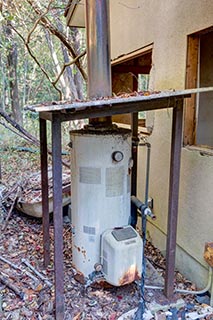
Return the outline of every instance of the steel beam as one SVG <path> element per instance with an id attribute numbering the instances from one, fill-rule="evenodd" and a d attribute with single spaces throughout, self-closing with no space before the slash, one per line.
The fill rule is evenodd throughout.
<path id="1" fill-rule="evenodd" d="M 168 215 L 167 234 L 166 260 L 165 290 L 165 294 L 168 299 L 173 298 L 174 286 L 175 258 L 176 248 L 177 223 L 178 217 L 178 211 L 179 189 L 180 167 L 181 157 L 182 135 L 183 104 L 183 100 L 181 100 L 176 103 L 175 109 L 174 107 L 173 112 L 172 135 L 171 149 L 170 172 L 169 197 Z"/>
<path id="2" fill-rule="evenodd" d="M 41 177 L 42 199 L 42 219 L 43 239 L 44 261 L 44 267 L 48 266 L 50 262 L 50 245 L 49 224 L 49 210 L 48 189 L 48 169 L 47 148 L 47 139 L 46 120 L 40 119 L 39 118 L 40 124 L 40 153 L 41 173 Z"/>
<path id="3" fill-rule="evenodd" d="M 54 256 L 55 278 L 55 310 L 56 320 L 64 320 L 64 285 L 63 250 L 63 228 L 62 205 L 62 162 L 61 153 L 62 149 L 61 142 L 61 122 L 60 117 L 57 113 L 53 113 L 52 118 L 52 151 L 53 173 L 53 208 L 54 230 Z"/>

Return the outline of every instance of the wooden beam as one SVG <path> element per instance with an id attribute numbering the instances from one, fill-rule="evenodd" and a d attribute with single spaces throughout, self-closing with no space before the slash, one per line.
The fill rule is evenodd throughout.
<path id="1" fill-rule="evenodd" d="M 151 53 L 153 48 L 153 44 L 152 43 L 148 45 L 147 46 L 131 52 L 127 54 L 124 54 L 113 60 L 111 63 L 112 66 L 123 63 L 130 60 L 140 57 L 147 54 Z"/>
<path id="2" fill-rule="evenodd" d="M 189 36 L 188 39 L 187 61 L 186 70 L 186 88 L 188 89 L 197 87 L 198 60 L 199 41 L 199 37 Z M 185 103 L 184 116 L 184 145 L 191 145 L 195 144 L 196 132 L 196 94 L 192 94 L 191 98 L 187 99 Z"/>

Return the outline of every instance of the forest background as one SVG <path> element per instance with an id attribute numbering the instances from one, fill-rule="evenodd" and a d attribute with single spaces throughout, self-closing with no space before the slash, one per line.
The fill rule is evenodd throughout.
<path id="1" fill-rule="evenodd" d="M 0 103 L 0 149 L 1 153 L 0 164 L 0 182 L 2 174 L 1 165 L 4 161 L 6 171 L 8 166 L 14 168 L 12 158 L 20 158 L 14 151 L 33 151 L 30 146 L 35 145 L 37 154 L 39 151 L 39 114 L 28 111 L 25 107 L 29 105 L 64 100 L 83 100 L 86 96 L 86 85 L 87 81 L 86 66 L 86 51 L 85 28 L 68 28 L 66 22 L 66 13 L 69 8 L 70 1 L 66 0 L 0 0 Z M 63 137 L 62 145 L 66 147 L 69 142 L 69 130 L 82 127 L 86 120 L 62 123 Z M 142 75 L 138 80 L 138 90 L 148 90 L 148 80 L 147 75 Z M 48 143 L 51 138 L 51 124 L 47 121 Z M 139 117 L 145 117 L 144 113 L 139 113 Z M 33 157 L 28 157 L 30 161 Z"/>
<path id="2" fill-rule="evenodd" d="M 69 7 L 68 0 L 0 0 L 0 108 L 0 183 L 12 184 L 14 180 L 20 179 L 26 171 L 35 171 L 39 169 L 39 118 L 38 114 L 26 110 L 26 106 L 39 103 L 66 100 L 82 100 L 86 94 L 86 56 L 85 29 L 67 27 L 65 15 Z M 75 121 L 71 123 L 62 123 L 62 141 L 63 147 L 68 155 L 69 132 L 70 128 L 78 128 L 82 126 L 82 121 Z M 51 124 L 47 121 L 48 144 L 51 139 Z M 19 172 L 19 178 L 15 173 Z"/>
<path id="3" fill-rule="evenodd" d="M 1 143 L 4 143 L 14 135 L 14 128 L 10 128 L 15 122 L 25 129 L 18 133 L 26 137 L 25 130 L 34 136 L 38 138 L 38 114 L 30 112 L 25 110 L 25 106 L 40 103 L 45 101 L 74 100 L 83 99 L 86 91 L 85 80 L 86 82 L 85 35 L 84 29 L 70 28 L 66 26 L 66 22 L 65 13 L 68 8 L 68 0 L 21 0 L 4 0 L 0 2 L 0 27 L 1 31 L 0 44 L 0 114 L 1 116 L 0 121 Z"/>

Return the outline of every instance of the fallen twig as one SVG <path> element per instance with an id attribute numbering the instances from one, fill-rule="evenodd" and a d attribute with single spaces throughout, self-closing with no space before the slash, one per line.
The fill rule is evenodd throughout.
<path id="1" fill-rule="evenodd" d="M 0 276 L 0 281 L 10 289 L 18 296 L 23 300 L 24 300 L 25 296 L 24 292 L 20 291 L 18 287 L 13 284 L 5 277 L 1 275 Z"/>
<path id="2" fill-rule="evenodd" d="M 16 265 L 5 258 L 1 256 L 0 255 L 0 260 L 4 262 L 13 268 L 17 270 L 18 270 L 22 271 L 20 267 L 16 266 Z"/>
<path id="3" fill-rule="evenodd" d="M 1 116 L 11 125 L 22 134 L 23 138 L 26 139 L 36 146 L 40 147 L 40 142 L 37 138 L 32 135 L 27 131 L 20 125 L 12 119 L 11 118 L 4 110 L 0 109 L 0 116 Z M 62 165 L 64 165 L 66 167 L 70 168 L 70 165 L 64 161 L 62 159 Z M 52 156 L 52 151 L 48 149 L 47 152 L 49 154 Z"/>
<path id="4" fill-rule="evenodd" d="M 2 199 L 2 203 L 6 201 L 10 196 L 14 194 L 14 193 L 17 189 L 18 185 L 20 185 L 20 182 L 15 183 L 12 187 L 11 187 L 7 190 L 6 188 L 6 190 L 3 194 Z"/>
<path id="5" fill-rule="evenodd" d="M 22 260 L 22 264 L 23 263 L 31 269 L 38 277 L 46 283 L 48 287 L 52 287 L 52 283 L 43 275 L 32 266 L 26 259 L 22 258 L 21 262 Z"/>
<path id="6" fill-rule="evenodd" d="M 17 188 L 16 194 L 14 198 L 9 211 L 7 217 L 6 216 L 4 227 L 3 225 L 2 230 L 3 232 L 6 228 L 9 220 L 11 216 L 13 210 L 19 197 L 21 189 L 19 185 Z"/>
<path id="7" fill-rule="evenodd" d="M 3 302 L 3 296 L 4 295 L 0 294 L 0 314 L 3 310 L 2 306 Z"/>
<path id="8" fill-rule="evenodd" d="M 35 286 L 38 287 L 39 283 L 40 283 L 38 279 L 29 272 L 25 270 L 22 270 L 22 268 L 16 265 L 7 259 L 1 256 L 0 255 L 0 260 L 5 263 L 12 267 L 14 269 L 20 271 L 22 275 L 25 275 L 30 278 L 35 282 Z"/>

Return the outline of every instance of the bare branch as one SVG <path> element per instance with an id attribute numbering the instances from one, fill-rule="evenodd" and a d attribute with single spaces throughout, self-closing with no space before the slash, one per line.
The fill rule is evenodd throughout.
<path id="1" fill-rule="evenodd" d="M 66 68 L 66 67 L 71 66 L 71 65 L 76 63 L 76 61 L 83 57 L 86 53 L 86 50 L 84 51 L 76 57 L 76 58 L 69 62 L 64 64 L 60 72 L 57 77 L 53 83 L 56 84 L 57 84 L 57 83 L 59 80 L 61 76 Z"/>
<path id="2" fill-rule="evenodd" d="M 20 125 L 14 120 L 10 118 L 10 117 L 6 112 L 1 109 L 0 110 L 0 116 L 1 116 L 11 125 L 23 135 L 27 137 L 31 142 L 32 143 L 37 146 L 40 146 L 40 142 L 37 138 L 32 135 L 27 131 Z M 71 166 L 68 164 L 64 161 L 62 161 L 62 164 L 67 167 L 69 168 Z M 47 149 L 48 154 L 52 155 L 52 151 L 48 149 L 48 151 Z"/>
<path id="3" fill-rule="evenodd" d="M 31 140 L 26 136 L 25 136 L 14 130 L 1 121 L 0 120 L 0 125 L 4 126 L 4 127 L 20 137 L 24 139 L 29 142 L 31 142 Z"/>
<path id="4" fill-rule="evenodd" d="M 35 30 L 37 26 L 42 18 L 43 17 L 49 12 L 51 4 L 52 4 L 53 0 L 50 0 L 50 1 L 46 10 L 41 16 L 37 19 L 32 28 L 28 34 L 26 41 L 26 43 L 29 43 L 30 42 L 30 38 L 32 34 Z"/>
<path id="5" fill-rule="evenodd" d="M 56 28 L 54 26 L 47 17 L 44 17 L 42 12 L 39 7 L 35 4 L 35 2 L 31 0 L 27 0 L 28 4 L 32 5 L 31 6 L 34 10 L 36 14 L 40 16 L 40 24 L 44 26 L 45 28 L 49 30 L 50 33 L 54 35 L 63 43 L 70 53 L 74 59 L 78 56 L 77 55 L 75 51 L 69 42 L 64 34 L 62 33 Z M 79 60 L 77 60 L 76 63 L 76 65 L 81 73 L 81 74 L 85 81 L 86 79 L 87 81 L 87 76 Z"/>
<path id="6" fill-rule="evenodd" d="M 11 27 L 22 40 L 24 43 L 28 51 L 28 52 L 33 59 L 39 67 L 46 77 L 54 87 L 59 93 L 60 98 L 58 99 L 61 100 L 62 98 L 62 93 L 60 89 L 58 89 L 54 82 L 55 81 L 52 81 L 45 69 L 44 69 L 36 57 L 33 53 L 29 45 L 29 43 L 27 43 L 22 35 L 11 25 Z"/>

